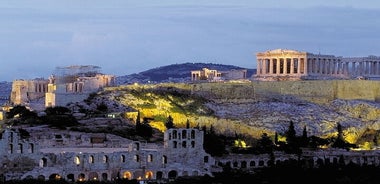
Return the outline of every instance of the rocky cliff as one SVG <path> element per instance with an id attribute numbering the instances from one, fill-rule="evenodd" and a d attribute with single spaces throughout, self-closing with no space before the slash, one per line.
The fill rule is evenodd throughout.
<path id="1" fill-rule="evenodd" d="M 344 130 L 346 140 L 353 143 L 377 146 L 377 136 L 380 123 L 379 119 L 380 115 L 379 93 L 380 81 L 305 81 L 263 82 L 229 83 L 161 84 L 154 85 L 126 86 L 122 88 L 113 88 L 111 93 L 116 94 L 116 98 L 123 103 L 141 111 L 144 116 L 154 117 L 153 123 L 156 127 L 163 128 L 163 123 L 168 115 L 171 115 L 178 126 L 183 126 L 188 119 L 194 125 L 200 125 L 213 126 L 217 131 L 227 134 L 239 133 L 259 137 L 265 132 L 273 136 L 275 132 L 283 133 L 287 130 L 290 121 L 294 122 L 297 134 L 302 134 L 302 130 L 306 127 L 308 134 L 325 137 L 335 136 L 337 132 L 337 123 L 341 124 Z M 363 139 L 364 134 L 367 138 Z"/>

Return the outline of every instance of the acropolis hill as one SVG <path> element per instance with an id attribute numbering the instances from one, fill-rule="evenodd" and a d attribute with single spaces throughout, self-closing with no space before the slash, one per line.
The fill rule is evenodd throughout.
<path id="1" fill-rule="evenodd" d="M 171 83 L 130 85 L 106 88 L 103 97 L 111 98 L 121 103 L 139 110 L 145 116 L 154 118 L 152 125 L 159 128 L 162 124 L 161 120 L 169 115 L 173 117 L 175 123 L 182 127 L 187 119 L 194 125 L 212 125 L 217 132 L 228 134 L 247 134 L 259 138 L 264 131 L 272 136 L 276 132 L 283 133 L 292 120 L 295 124 L 296 130 L 300 134 L 305 125 L 310 135 L 325 136 L 332 136 L 336 131 L 336 123 L 340 123 L 344 126 L 345 135 L 350 142 L 361 142 L 361 137 L 369 130 L 379 130 L 380 106 L 378 105 L 380 81 L 358 80 L 328 80 L 326 81 L 291 81 L 253 82 L 249 81 L 237 83 L 233 82 L 199 83 Z M 201 104 L 188 94 L 201 95 L 206 101 Z"/>

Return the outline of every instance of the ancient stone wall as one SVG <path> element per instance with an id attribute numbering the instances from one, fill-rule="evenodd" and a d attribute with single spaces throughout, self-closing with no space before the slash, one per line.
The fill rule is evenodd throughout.
<path id="1" fill-rule="evenodd" d="M 335 99 L 345 99 L 349 100 L 356 99 L 374 101 L 380 101 L 380 81 L 368 80 L 314 80 L 310 81 L 256 81 L 249 83 L 205 83 L 191 84 L 192 93 L 201 95 L 215 100 L 233 102 L 243 102 L 267 100 L 271 99 L 286 100 L 305 100 L 317 103 L 327 103 Z"/>

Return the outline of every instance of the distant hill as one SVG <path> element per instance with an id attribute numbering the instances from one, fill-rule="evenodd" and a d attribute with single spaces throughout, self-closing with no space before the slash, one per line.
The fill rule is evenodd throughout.
<path id="1" fill-rule="evenodd" d="M 202 68 L 206 68 L 221 71 L 228 71 L 234 69 L 247 69 L 247 74 L 248 78 L 254 74 L 256 70 L 254 69 L 243 68 L 238 66 L 218 64 L 208 63 L 185 63 L 181 64 L 174 64 L 151 69 L 138 73 L 130 74 L 132 75 L 118 76 L 116 79 L 118 85 L 138 82 L 139 83 L 149 83 L 172 82 L 185 82 L 191 80 L 190 75 L 190 71 L 195 70 L 201 70 Z"/>

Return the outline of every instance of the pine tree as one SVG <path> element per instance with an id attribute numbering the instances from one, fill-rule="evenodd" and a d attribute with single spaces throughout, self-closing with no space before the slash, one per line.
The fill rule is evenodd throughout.
<path id="1" fill-rule="evenodd" d="M 296 133 L 293 121 L 290 121 L 290 124 L 287 132 L 286 133 L 286 140 L 289 145 L 295 144 L 296 138 Z"/>
<path id="2" fill-rule="evenodd" d="M 139 110 L 137 116 L 136 121 L 136 125 L 139 124 L 141 124 L 140 112 Z"/>
<path id="3" fill-rule="evenodd" d="M 190 127 L 190 122 L 187 118 L 186 124 L 186 128 L 189 129 Z"/>
<path id="4" fill-rule="evenodd" d="M 169 115 L 165 123 L 165 127 L 168 129 L 173 128 L 175 128 L 173 121 L 173 117 L 172 119 L 171 115 Z"/>

